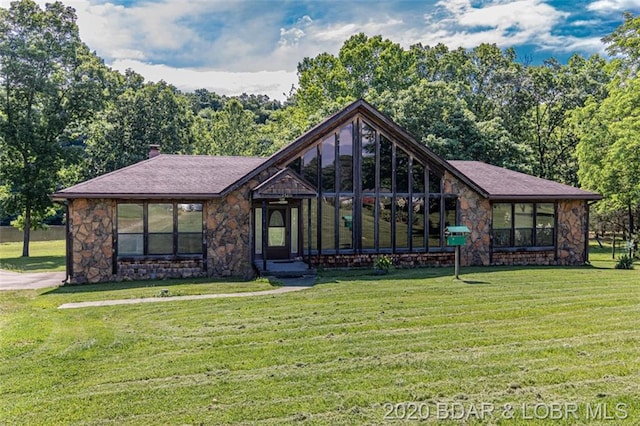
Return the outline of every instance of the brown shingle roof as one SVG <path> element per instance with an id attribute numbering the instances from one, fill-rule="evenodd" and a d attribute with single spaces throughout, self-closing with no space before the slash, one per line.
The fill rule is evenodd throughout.
<path id="1" fill-rule="evenodd" d="M 490 199 L 569 199 L 599 200 L 603 197 L 596 193 L 587 191 L 567 185 L 529 175 L 477 161 L 461 161 L 455 160 L 449 162 L 452 166 L 477 185 L 485 194 Z"/>
<path id="2" fill-rule="evenodd" d="M 252 157 L 201 156 L 177 155 L 160 155 L 155 157 L 95 178 L 55 193 L 52 197 L 61 199 L 72 198 L 161 198 L 165 197 L 196 198 L 205 198 L 219 194 L 228 187 L 263 163 L 267 159 Z"/>

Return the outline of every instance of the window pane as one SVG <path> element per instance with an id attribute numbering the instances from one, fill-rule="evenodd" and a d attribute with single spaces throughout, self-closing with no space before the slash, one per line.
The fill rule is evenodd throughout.
<path id="1" fill-rule="evenodd" d="M 302 211 L 302 217 L 301 217 L 303 228 L 303 237 L 302 239 L 304 243 L 302 248 L 304 252 L 307 252 L 309 248 L 309 244 L 311 244 L 311 249 L 316 250 L 317 248 L 317 199 L 313 198 L 311 201 L 311 237 L 309 242 L 309 209 L 307 200 L 303 200 Z"/>
<path id="2" fill-rule="evenodd" d="M 379 206 L 379 218 L 378 222 L 379 232 L 379 249 L 387 249 L 392 248 L 391 232 L 392 210 L 392 197 L 380 197 Z"/>
<path id="3" fill-rule="evenodd" d="M 536 205 L 536 240 L 535 244 L 538 246 L 554 246 L 555 222 L 555 211 L 553 203 L 541 203 Z"/>
<path id="4" fill-rule="evenodd" d="M 413 193 L 424 193 L 424 166 L 415 160 L 414 159 L 413 165 L 412 176 L 413 182 L 412 181 L 413 188 L 412 186 Z"/>
<path id="5" fill-rule="evenodd" d="M 284 247 L 286 243 L 286 228 L 282 227 L 268 227 L 268 245 L 271 247 Z"/>
<path id="6" fill-rule="evenodd" d="M 203 250 L 202 239 L 202 233 L 183 233 L 178 235 L 178 254 L 201 254 Z"/>
<path id="7" fill-rule="evenodd" d="M 375 178 L 375 148 L 376 132 L 369 126 L 363 122 L 362 127 L 362 192 L 375 192 L 376 185 Z"/>
<path id="8" fill-rule="evenodd" d="M 514 231 L 515 246 L 530 246 L 533 244 L 532 239 L 533 233 L 533 229 L 529 228 L 516 228 Z"/>
<path id="9" fill-rule="evenodd" d="M 298 236 L 299 225 L 298 208 L 291 208 L 291 243 L 290 245 L 291 249 L 291 253 L 298 254 L 298 248 L 299 234 Z"/>
<path id="10" fill-rule="evenodd" d="M 380 134 L 380 192 L 387 193 L 392 193 L 393 158 L 392 155 L 393 144 L 387 138 Z"/>
<path id="11" fill-rule="evenodd" d="M 144 250 L 143 234 L 118 234 L 118 255 L 122 256 L 131 255 L 144 255 L 143 249 Z"/>
<path id="12" fill-rule="evenodd" d="M 339 172 L 340 178 L 340 192 L 353 192 L 353 126 L 351 123 L 341 129 L 339 137 L 339 158 L 340 168 Z"/>
<path id="13" fill-rule="evenodd" d="M 321 145 L 322 159 L 322 188 L 324 192 L 329 192 L 331 193 L 336 192 L 335 183 L 335 135 L 332 135 L 323 140 Z"/>
<path id="14" fill-rule="evenodd" d="M 408 242 L 409 234 L 409 222 L 408 224 L 409 216 L 409 201 L 408 197 L 396 197 L 396 211 L 395 222 L 396 230 L 395 228 L 396 236 L 396 248 L 408 248 L 409 246 Z"/>
<path id="15" fill-rule="evenodd" d="M 554 246 L 554 228 L 537 228 L 536 233 L 536 246 Z"/>
<path id="16" fill-rule="evenodd" d="M 449 226 L 453 226 L 457 225 L 457 216 L 456 212 L 457 204 L 457 199 L 449 198 L 445 198 L 445 227 Z"/>
<path id="17" fill-rule="evenodd" d="M 430 248 L 440 247 L 440 197 L 434 198 L 429 198 L 429 240 L 428 244 Z"/>
<path id="18" fill-rule="evenodd" d="M 553 228 L 555 224 L 554 204 L 552 203 L 541 203 L 537 205 L 536 227 L 541 228 Z"/>
<path id="19" fill-rule="evenodd" d="M 262 254 L 262 208 L 254 208 L 255 226 L 255 254 Z"/>
<path id="20" fill-rule="evenodd" d="M 413 197 L 413 213 L 412 236 L 412 245 L 414 250 L 416 250 L 424 248 L 424 229 L 425 213 L 424 198 L 420 197 Z"/>
<path id="21" fill-rule="evenodd" d="M 533 228 L 533 204 L 529 203 L 516 203 L 514 210 L 515 228 Z"/>
<path id="22" fill-rule="evenodd" d="M 306 180 L 317 188 L 318 184 L 318 179 L 317 175 L 318 169 L 318 161 L 317 148 L 318 147 L 314 146 L 305 153 L 302 158 L 302 175 Z"/>
<path id="23" fill-rule="evenodd" d="M 375 248 L 375 208 L 376 200 L 375 196 L 364 196 L 362 199 L 362 239 L 361 243 L 363 249 L 371 249 Z"/>
<path id="24" fill-rule="evenodd" d="M 148 237 L 148 254 L 173 254 L 173 234 L 152 234 L 150 233 Z"/>
<path id="25" fill-rule="evenodd" d="M 408 193 L 409 189 L 409 185 L 408 181 L 409 177 L 409 158 L 408 154 L 401 149 L 397 147 L 396 154 L 396 191 L 402 193 Z"/>
<path id="26" fill-rule="evenodd" d="M 352 214 L 353 201 L 353 197 L 340 197 L 340 213 L 339 244 L 339 249 L 353 249 L 353 212 Z"/>
<path id="27" fill-rule="evenodd" d="M 195 203 L 197 204 L 178 204 L 178 232 L 202 232 L 202 204 Z"/>
<path id="28" fill-rule="evenodd" d="M 173 232 L 173 204 L 148 204 L 148 232 Z"/>
<path id="29" fill-rule="evenodd" d="M 441 178 L 432 171 L 429 171 L 429 193 L 439 193 L 442 191 L 440 190 L 441 184 Z"/>
<path id="30" fill-rule="evenodd" d="M 335 226 L 335 197 L 322 197 L 322 213 L 321 232 L 322 250 L 335 250 L 335 232 L 334 234 Z"/>
<path id="31" fill-rule="evenodd" d="M 493 229 L 493 243 L 494 247 L 508 247 L 512 245 L 510 240 L 511 236 L 511 229 Z"/>
<path id="32" fill-rule="evenodd" d="M 118 218 L 117 217 L 118 233 L 143 233 L 143 204 L 118 204 L 117 212 Z"/>
<path id="33" fill-rule="evenodd" d="M 512 226 L 512 211 L 510 203 L 497 203 L 493 205 L 493 229 L 510 229 Z"/>

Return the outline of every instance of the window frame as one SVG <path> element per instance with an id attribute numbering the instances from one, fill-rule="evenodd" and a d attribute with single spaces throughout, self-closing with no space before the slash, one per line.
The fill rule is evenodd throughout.
<path id="1" fill-rule="evenodd" d="M 491 232 L 490 236 L 491 242 L 491 248 L 493 252 L 505 252 L 548 251 L 557 249 L 557 237 L 558 223 L 557 219 L 558 211 L 557 202 L 553 201 L 525 200 L 519 200 L 515 201 L 495 201 L 491 203 Z M 549 245 L 542 245 L 538 244 L 538 233 L 540 229 L 546 229 L 538 227 L 538 212 L 539 206 L 544 204 L 553 205 L 553 227 L 551 228 L 551 239 L 553 244 Z M 515 224 L 516 220 L 515 216 L 517 204 L 531 204 L 533 208 L 531 228 L 516 228 Z M 495 228 L 494 207 L 497 205 L 508 205 L 510 213 L 510 227 Z M 531 245 L 516 245 L 516 231 L 522 229 L 531 230 Z M 508 245 L 496 245 L 496 231 L 508 232 L 509 237 L 509 241 Z"/>
<path id="2" fill-rule="evenodd" d="M 205 227 L 204 216 L 205 202 L 200 200 L 123 200 L 116 203 L 116 215 L 113 226 L 114 230 L 113 242 L 115 256 L 118 260 L 135 259 L 204 259 L 206 251 L 204 240 Z M 134 233 L 119 232 L 119 221 L 118 208 L 122 205 L 142 205 L 142 224 L 143 231 Z M 171 232 L 165 232 L 161 233 L 149 231 L 149 205 L 160 205 L 163 204 L 172 205 L 172 223 Z M 201 216 L 201 231 L 192 231 L 180 232 L 178 214 L 179 206 L 184 205 L 194 205 L 200 205 L 200 210 L 195 210 L 200 212 Z M 121 235 L 142 235 L 143 241 L 143 249 L 141 254 L 120 254 L 119 243 Z M 153 235 L 170 235 L 171 235 L 172 244 L 171 250 L 167 250 L 167 253 L 159 254 L 150 254 L 150 250 L 149 237 Z M 202 247 L 200 252 L 196 253 L 186 253 L 180 252 L 180 237 L 188 235 L 192 236 L 199 235 L 202 242 Z"/>

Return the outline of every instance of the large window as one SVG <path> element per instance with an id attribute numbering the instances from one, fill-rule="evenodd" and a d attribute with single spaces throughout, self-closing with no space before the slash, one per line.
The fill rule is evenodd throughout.
<path id="1" fill-rule="evenodd" d="M 202 241 L 203 219 L 202 214 L 202 203 L 174 203 L 119 203 L 117 210 L 117 247 L 119 256 L 170 255 L 187 255 L 202 254 L 203 250 Z"/>
<path id="2" fill-rule="evenodd" d="M 457 210 L 457 200 L 442 193 L 442 182 L 443 172 L 432 167 L 420 159 L 398 140 L 358 117 L 328 135 L 324 135 L 289 165 L 317 188 L 319 193 L 311 207 L 311 229 L 309 229 L 307 208 L 305 202 L 302 214 L 303 237 L 307 239 L 311 231 L 310 249 L 324 253 L 385 252 L 424 252 L 428 250 L 442 250 L 446 248 L 442 235 L 442 229 L 445 225 L 456 224 Z"/>
<path id="3" fill-rule="evenodd" d="M 492 208 L 493 218 L 493 247 L 498 248 L 551 247 L 555 245 L 555 209 L 553 203 L 495 203 Z"/>

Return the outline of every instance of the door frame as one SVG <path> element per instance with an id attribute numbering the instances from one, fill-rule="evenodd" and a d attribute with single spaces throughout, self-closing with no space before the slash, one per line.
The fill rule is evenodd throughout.
<path id="1" fill-rule="evenodd" d="M 266 254 L 268 259 L 277 260 L 283 260 L 288 259 L 292 256 L 290 252 L 291 246 L 291 222 L 290 205 L 269 205 L 267 208 L 267 233 Z M 281 213 L 284 226 L 276 228 L 284 228 L 284 246 L 274 246 L 270 245 L 270 230 L 273 226 L 270 226 L 272 216 L 276 211 Z"/>

